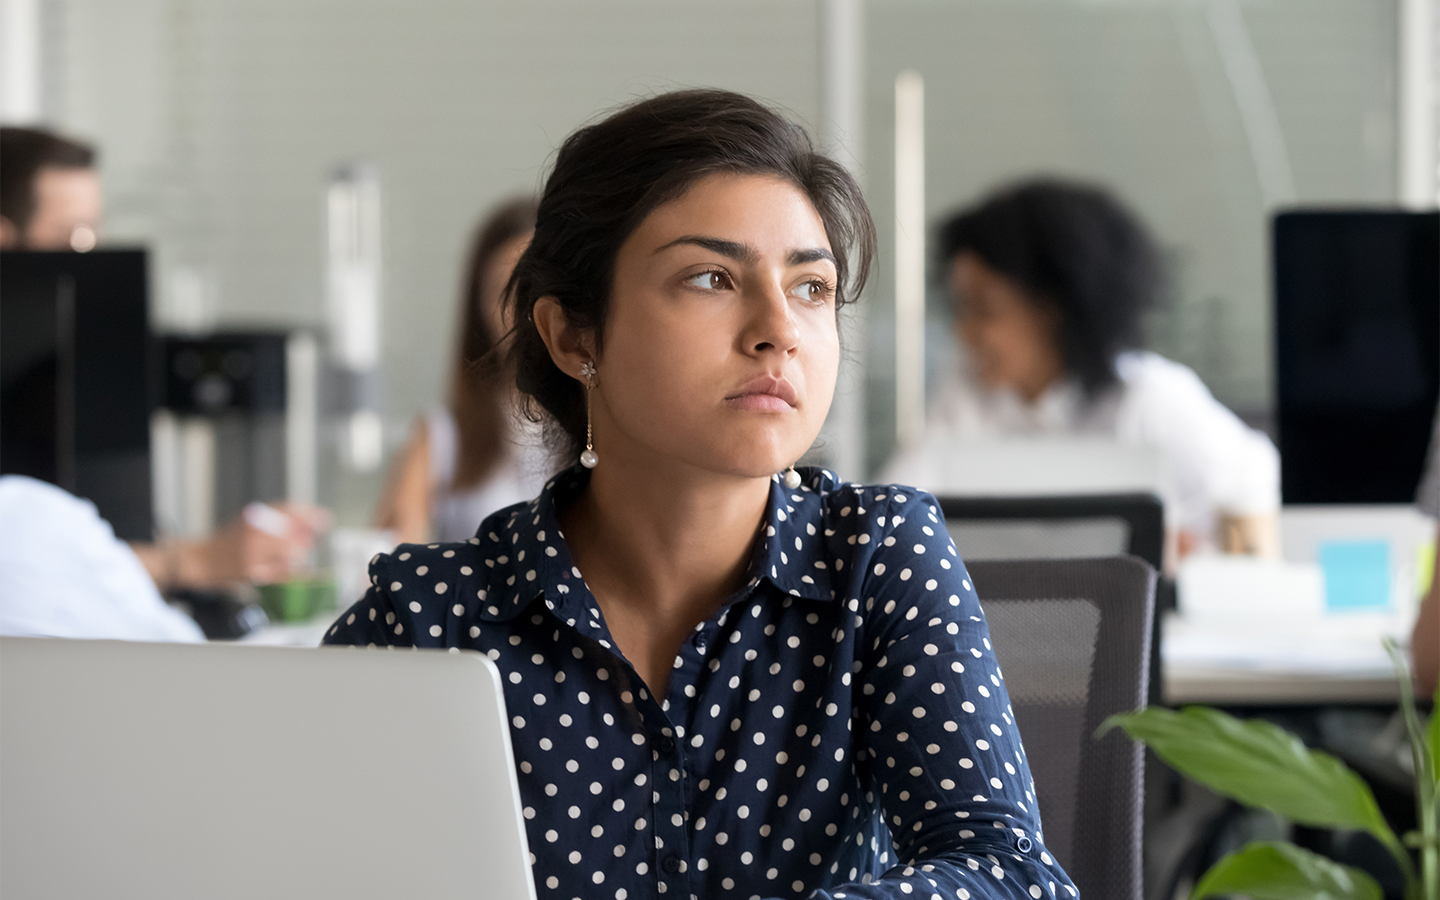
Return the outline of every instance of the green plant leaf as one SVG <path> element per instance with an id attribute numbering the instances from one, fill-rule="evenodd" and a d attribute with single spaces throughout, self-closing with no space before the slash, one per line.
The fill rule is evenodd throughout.
<path id="1" fill-rule="evenodd" d="M 1285 842 L 1255 842 L 1224 857 L 1207 871 L 1190 896 L 1194 900 L 1219 894 L 1241 893 L 1255 900 L 1382 900 L 1383 893 L 1372 877 L 1360 870 L 1345 866 Z"/>
<path id="2" fill-rule="evenodd" d="M 1191 705 L 1178 712 L 1155 707 L 1109 717 L 1096 735 L 1118 726 L 1153 749 L 1159 757 L 1182 774 L 1240 802 L 1266 809 L 1302 825 L 1364 829 L 1374 835 L 1400 857 L 1406 853 L 1385 821 L 1368 786 L 1339 760 L 1322 752 L 1309 750 L 1297 738 L 1275 725 L 1259 719 L 1240 720 L 1212 708 Z"/>

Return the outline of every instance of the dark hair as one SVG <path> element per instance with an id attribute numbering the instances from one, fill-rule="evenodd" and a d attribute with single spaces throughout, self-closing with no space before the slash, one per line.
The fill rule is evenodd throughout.
<path id="1" fill-rule="evenodd" d="M 498 252 L 511 241 L 529 235 L 534 227 L 537 205 L 532 197 L 523 197 L 504 202 L 490 212 L 475 231 L 467 261 L 460 299 L 458 343 L 450 372 L 448 405 L 457 426 L 458 450 L 452 486 L 463 489 L 479 483 L 501 457 L 509 430 L 504 387 L 505 377 L 492 355 L 503 336 L 493 333 L 482 308 L 486 275 L 495 263 Z M 493 300 L 502 304 L 507 301 L 502 297 Z"/>
<path id="2" fill-rule="evenodd" d="M 584 446 L 585 402 L 582 386 L 555 366 L 532 321 L 532 309 L 539 297 L 555 296 L 571 324 L 593 332 L 597 353 L 602 349 L 616 258 L 620 246 L 653 210 L 679 197 L 703 177 L 720 173 L 771 175 L 787 181 L 806 194 L 822 220 L 837 263 L 837 305 L 853 299 L 864 285 L 875 251 L 875 228 L 857 183 L 842 166 L 817 152 L 805 130 L 754 99 L 728 91 L 703 89 L 672 92 L 637 102 L 575 132 L 561 145 L 540 202 L 534 238 L 517 265 L 513 295 L 515 330 L 511 351 L 519 390 L 527 396 L 526 413 L 536 419 L 535 403 L 554 418 L 574 449 Z"/>
<path id="3" fill-rule="evenodd" d="M 22 242 L 36 207 L 35 181 L 40 169 L 47 167 L 89 169 L 94 167 L 96 158 L 94 148 L 43 130 L 17 127 L 0 127 L 0 215 L 12 223 Z"/>
<path id="4" fill-rule="evenodd" d="M 1120 351 L 1138 346 L 1142 339 L 1142 315 L 1157 299 L 1163 281 L 1159 254 L 1142 223 L 1115 198 L 1099 187 L 1042 178 L 1005 187 L 976 206 L 952 217 L 939 228 L 940 259 L 946 264 L 962 252 L 973 252 L 988 266 L 1017 283 L 1033 302 L 1054 308 L 1059 315 L 1058 343 L 1067 372 L 1078 379 L 1089 397 L 1116 381 L 1114 361 Z"/>

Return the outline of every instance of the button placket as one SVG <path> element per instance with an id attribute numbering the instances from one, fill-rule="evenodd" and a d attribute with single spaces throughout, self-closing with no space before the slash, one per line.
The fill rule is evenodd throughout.
<path id="1" fill-rule="evenodd" d="M 689 854 L 685 799 L 688 781 L 685 769 L 684 748 L 675 731 L 669 724 L 652 734 L 651 746 L 653 751 L 652 780 L 654 790 L 656 879 L 664 893 L 683 897 L 689 894 L 688 866 L 685 861 Z"/>

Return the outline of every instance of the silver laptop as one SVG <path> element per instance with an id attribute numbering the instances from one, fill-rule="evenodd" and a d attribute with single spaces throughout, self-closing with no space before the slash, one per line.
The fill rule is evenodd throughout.
<path id="1" fill-rule="evenodd" d="M 343 648 L 295 649 L 0 638 L 0 894 L 7 898 L 385 898 L 406 897 L 534 900 L 530 863 L 498 671 L 479 653 L 395 652 Z"/>

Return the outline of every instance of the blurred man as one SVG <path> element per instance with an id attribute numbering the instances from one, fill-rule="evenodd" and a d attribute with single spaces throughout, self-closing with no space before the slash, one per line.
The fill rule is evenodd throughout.
<path id="1" fill-rule="evenodd" d="M 193 629 L 174 630 L 136 590 L 113 572 L 130 573 L 143 568 L 153 583 L 147 593 L 187 588 L 219 588 L 239 582 L 272 583 L 286 580 L 313 544 L 315 529 L 325 527 L 324 511 L 289 504 L 275 507 L 256 504 L 207 539 L 129 544 L 130 554 L 94 512 L 94 506 L 32 479 L 8 477 L 0 481 L 0 563 L 9 556 L 11 565 L 0 565 L 0 633 L 124 638 L 142 634 L 161 640 L 166 634 L 194 635 Z M 0 250 L 86 251 L 95 248 L 104 201 L 93 148 L 43 130 L 0 127 Z M 44 587 L 45 578 L 30 578 L 21 560 L 44 561 L 43 572 L 65 571 L 72 577 L 65 591 Z M 42 534 L 85 534 L 88 545 L 42 540 Z M 130 598 L 131 606 L 116 606 L 119 596 Z M 50 548 L 41 553 L 36 540 Z"/>
<path id="2" fill-rule="evenodd" d="M 57 250 L 87 251 L 95 247 L 103 205 L 100 182 L 95 167 L 96 153 L 88 146 L 35 128 L 0 127 L 0 249 Z"/>

